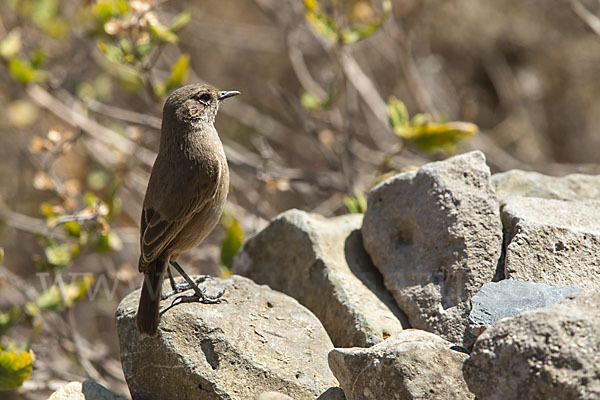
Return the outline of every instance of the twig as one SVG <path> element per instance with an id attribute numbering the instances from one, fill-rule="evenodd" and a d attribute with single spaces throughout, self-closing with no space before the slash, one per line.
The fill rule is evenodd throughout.
<path id="1" fill-rule="evenodd" d="M 350 83 L 351 83 L 361 96 L 366 104 L 377 118 L 384 126 L 389 128 L 389 123 L 387 113 L 387 104 L 382 98 L 371 80 L 363 71 L 358 63 L 348 50 L 344 49 L 340 52 L 341 61 L 344 71 Z"/>
<path id="2" fill-rule="evenodd" d="M 571 0 L 571 6 L 576 15 L 587 24 L 589 28 L 593 30 L 595 34 L 600 36 L 600 18 L 593 14 L 578 0 Z"/>
<path id="3" fill-rule="evenodd" d="M 92 353 L 93 351 L 85 346 L 85 342 L 77 328 L 77 322 L 74 316 L 73 308 L 72 307 L 67 310 L 67 321 L 70 327 L 69 331 L 71 332 L 71 338 L 75 347 L 75 352 L 80 364 L 89 377 L 95 381 L 105 386 L 110 386 L 104 378 L 93 365 L 89 358 L 87 357 L 87 353 Z"/>
<path id="4" fill-rule="evenodd" d="M 22 231 L 34 234 L 41 234 L 55 239 L 64 240 L 67 236 L 63 233 L 59 231 L 56 231 L 49 227 L 45 221 L 41 219 L 31 217 L 8 209 L 0 198 L 0 219 L 4 221 L 6 224 Z"/>
<path id="5" fill-rule="evenodd" d="M 241 49 L 245 51 L 251 51 L 273 53 L 280 53 L 283 46 L 283 42 L 279 30 L 271 27 L 239 23 L 221 19 L 213 15 L 200 14 L 200 15 L 195 14 L 193 19 L 190 23 L 190 32 L 193 32 L 195 39 L 188 42 L 194 48 L 200 48 L 204 49 L 205 44 L 199 43 L 198 39 L 207 42 L 217 43 L 219 46 L 223 46 Z"/>
<path id="6" fill-rule="evenodd" d="M 9 270 L 4 266 L 0 264 L 0 277 L 4 277 L 6 282 L 8 282 L 18 290 L 18 293 L 22 294 L 26 300 L 31 301 L 35 301 L 39 294 L 35 287 L 26 281 L 16 274 Z"/>
<path id="7" fill-rule="evenodd" d="M 519 143 L 519 148 L 517 152 L 517 157 L 526 158 L 531 161 L 536 162 L 547 160 L 551 151 L 547 142 L 541 135 L 540 131 L 536 126 L 532 117 L 533 112 L 530 105 L 524 99 L 521 88 L 509 64 L 504 55 L 499 51 L 492 50 L 482 57 L 483 65 L 499 96 L 500 100 L 503 105 L 510 113 L 509 118 L 514 118 L 526 126 L 522 129 L 509 129 L 511 143 Z M 498 125 L 493 130 L 498 130 Z"/>
<path id="8" fill-rule="evenodd" d="M 100 214 L 98 211 L 88 212 L 83 211 L 75 214 L 67 215 L 62 216 L 53 221 L 53 226 L 57 226 L 71 221 L 82 222 L 94 220 L 100 216 Z"/>
<path id="9" fill-rule="evenodd" d="M 152 115 L 140 113 L 104 104 L 94 100 L 91 100 L 86 103 L 89 108 L 93 111 L 108 117 L 131 123 L 159 130 L 161 129 L 161 119 Z"/>
<path id="10" fill-rule="evenodd" d="M 81 129 L 100 142 L 111 147 L 115 148 L 124 154 L 129 155 L 135 154 L 142 162 L 148 166 L 152 165 L 156 154 L 111 130 L 82 114 L 78 113 L 53 96 L 39 85 L 34 84 L 27 87 L 26 91 L 32 100 L 52 113 L 70 125 Z"/>
<path id="11" fill-rule="evenodd" d="M 329 216 L 334 215 L 336 211 L 342 207 L 343 201 L 343 194 L 339 193 L 334 193 L 334 194 L 324 201 L 323 201 L 311 210 L 312 213 L 317 213 L 325 216 Z"/>
<path id="12" fill-rule="evenodd" d="M 291 63 L 293 69 L 301 85 L 303 86 L 304 90 L 316 96 L 320 101 L 324 101 L 327 97 L 327 93 L 313 78 L 304 60 L 304 57 L 298 46 L 300 31 L 297 29 L 289 33 L 287 40 L 288 57 Z"/>

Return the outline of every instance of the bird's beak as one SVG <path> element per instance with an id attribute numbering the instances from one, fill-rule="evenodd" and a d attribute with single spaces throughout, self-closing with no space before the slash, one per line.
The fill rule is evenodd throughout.
<path id="1" fill-rule="evenodd" d="M 232 97 L 240 94 L 240 92 L 238 91 L 220 91 L 219 93 L 218 100 L 221 101 L 230 97 Z"/>

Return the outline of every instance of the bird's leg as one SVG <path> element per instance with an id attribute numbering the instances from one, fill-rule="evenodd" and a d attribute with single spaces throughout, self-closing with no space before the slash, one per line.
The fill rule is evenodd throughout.
<path id="1" fill-rule="evenodd" d="M 194 281 L 189 276 L 176 261 L 169 261 L 170 265 L 174 267 L 182 276 L 187 283 L 183 286 L 177 285 L 178 288 L 185 287 L 185 290 L 192 289 L 194 290 L 195 294 L 190 296 L 178 296 L 175 300 L 179 299 L 179 302 L 194 302 L 199 301 L 199 302 L 212 304 L 221 302 L 223 300 L 222 296 L 224 293 L 224 289 L 215 295 L 210 295 L 206 294 L 205 289 L 199 289 L 198 284 L 211 277 L 207 275 L 201 276 Z M 173 295 L 170 292 L 169 295 Z"/>
<path id="2" fill-rule="evenodd" d="M 170 266 L 167 265 L 167 270 L 168 276 L 172 290 L 172 291 L 177 292 L 177 285 L 174 279 L 173 275 L 171 271 Z"/>
<path id="3" fill-rule="evenodd" d="M 174 278 L 169 265 L 167 267 L 167 271 L 170 284 L 172 290 L 161 295 L 162 300 L 166 299 L 176 294 L 177 294 L 193 288 L 186 282 L 177 283 Z M 202 275 L 195 279 L 194 282 L 197 285 L 201 283 L 210 278 L 210 275 Z"/>

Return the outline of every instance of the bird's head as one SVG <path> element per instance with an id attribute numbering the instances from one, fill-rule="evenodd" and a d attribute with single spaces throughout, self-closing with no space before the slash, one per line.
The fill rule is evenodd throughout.
<path id="1" fill-rule="evenodd" d="M 220 104 L 225 99 L 240 94 L 238 91 L 221 91 L 210 85 L 204 84 L 191 84 L 179 88 L 170 94 L 165 103 L 163 111 L 163 118 L 168 117 L 184 123 L 194 125 L 199 124 L 213 124 Z"/>

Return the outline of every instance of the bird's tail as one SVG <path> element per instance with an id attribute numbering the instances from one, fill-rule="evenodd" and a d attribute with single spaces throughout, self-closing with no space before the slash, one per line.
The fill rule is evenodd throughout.
<path id="1" fill-rule="evenodd" d="M 158 330 L 159 316 L 159 305 L 161 298 L 161 292 L 164 272 L 167 264 L 167 261 L 159 258 L 148 265 L 144 273 L 144 277 L 136 320 L 138 330 L 142 335 L 155 336 Z"/>

